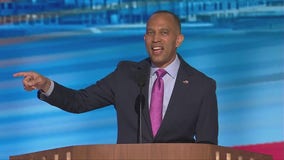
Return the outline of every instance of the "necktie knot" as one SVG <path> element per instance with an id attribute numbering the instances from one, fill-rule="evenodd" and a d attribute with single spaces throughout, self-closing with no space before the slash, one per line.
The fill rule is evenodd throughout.
<path id="1" fill-rule="evenodd" d="M 157 78 L 162 78 L 167 72 L 163 69 L 158 69 L 156 72 Z"/>

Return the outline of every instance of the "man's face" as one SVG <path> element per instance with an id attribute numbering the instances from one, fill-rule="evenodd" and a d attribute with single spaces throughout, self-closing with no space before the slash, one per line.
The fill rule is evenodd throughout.
<path id="1" fill-rule="evenodd" d="M 160 68 L 164 68 L 170 64 L 175 58 L 176 54 L 176 48 L 182 43 L 183 39 L 183 35 L 181 34 L 177 24 L 174 19 L 170 14 L 164 13 L 159 13 L 151 16 L 147 24 L 146 32 L 144 36 L 144 37 L 146 48 L 153 64 Z"/>

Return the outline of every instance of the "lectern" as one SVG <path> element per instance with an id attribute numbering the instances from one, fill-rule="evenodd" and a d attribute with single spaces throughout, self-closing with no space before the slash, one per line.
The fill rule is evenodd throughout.
<path id="1" fill-rule="evenodd" d="M 147 144 L 119 144 L 97 145 L 86 145 L 72 146 L 42 151 L 20 155 L 10 156 L 10 160 L 272 160 L 272 156 L 268 155 L 245 151 L 215 145 L 205 144 L 176 143 L 158 143 L 154 144 L 151 143 Z"/>

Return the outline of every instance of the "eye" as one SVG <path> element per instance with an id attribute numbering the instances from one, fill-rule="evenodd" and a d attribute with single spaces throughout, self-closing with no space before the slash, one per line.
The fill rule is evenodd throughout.
<path id="1" fill-rule="evenodd" d="M 170 33 L 166 30 L 162 30 L 164 31 L 161 31 L 161 35 L 166 36 Z"/>
<path id="2" fill-rule="evenodd" d="M 154 31 L 150 30 L 149 30 L 145 33 L 150 36 L 153 35 L 154 35 Z"/>

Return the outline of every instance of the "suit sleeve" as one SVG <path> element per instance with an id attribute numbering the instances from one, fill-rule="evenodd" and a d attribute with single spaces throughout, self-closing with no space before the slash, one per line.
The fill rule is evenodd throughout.
<path id="1" fill-rule="evenodd" d="M 62 109 L 69 112 L 76 113 L 80 113 L 89 111 L 95 109 L 110 105 L 114 103 L 114 94 L 113 90 L 115 79 L 115 72 L 113 72 L 101 80 L 94 84 L 84 89 L 78 90 L 74 90 L 63 86 L 55 82 L 54 85 L 54 89 L 49 97 L 44 95 L 39 91 L 38 94 L 38 98 L 52 105 Z"/>
<path id="2" fill-rule="evenodd" d="M 196 126 L 196 141 L 199 143 L 205 143 L 218 144 L 218 112 L 216 92 L 216 83 L 213 79 L 209 79 L 209 83 L 207 83 L 206 87 L 204 90 L 204 96 L 202 100 L 198 118 Z"/>

